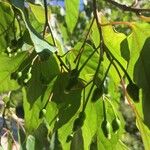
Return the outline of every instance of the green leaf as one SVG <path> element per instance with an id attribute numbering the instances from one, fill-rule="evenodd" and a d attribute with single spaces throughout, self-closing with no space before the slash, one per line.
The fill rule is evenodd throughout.
<path id="1" fill-rule="evenodd" d="M 26 145 L 26 149 L 29 150 L 35 150 L 35 137 L 31 135 L 30 134 L 27 138 Z"/>
<path id="2" fill-rule="evenodd" d="M 108 26 L 103 26 L 102 29 L 103 38 L 104 40 L 104 44 L 105 44 L 107 48 L 111 53 L 121 64 L 125 69 L 127 67 L 127 63 L 125 59 L 122 57 L 121 46 L 122 41 L 126 38 L 125 34 L 117 32 L 111 25 L 106 25 Z M 118 74 L 115 69 L 114 66 L 111 66 L 109 73 L 116 83 L 117 85 L 120 81 L 120 76 L 119 78 Z M 104 61 L 103 63 L 105 68 L 107 68 L 107 66 L 108 66 L 110 62 L 104 54 Z M 109 23 L 104 16 L 101 15 L 101 23 L 104 24 Z M 118 65 L 116 64 L 118 69 L 119 69 L 120 74 L 123 75 L 124 75 L 124 71 L 123 73 L 122 71 Z"/>
<path id="3" fill-rule="evenodd" d="M 81 72 L 79 77 L 84 80 L 86 81 L 90 81 L 93 78 L 95 71 L 96 70 L 99 57 L 96 51 L 93 56 L 92 56 L 84 67 L 82 71 Z M 75 68 L 75 67 L 74 63 L 72 63 L 78 54 L 79 52 L 79 50 L 82 45 L 82 43 L 78 42 L 76 45 L 67 56 L 67 59 L 69 63 L 70 63 L 72 68 L 71 69 Z M 83 53 L 80 60 L 79 68 L 82 67 L 82 66 L 84 63 L 93 52 L 94 50 L 92 46 L 88 44 L 86 44 L 84 48 Z M 102 64 L 99 72 L 100 78 L 102 73 L 103 75 L 103 66 Z"/>
<path id="4" fill-rule="evenodd" d="M 150 132 L 149 128 L 146 128 L 148 127 L 144 124 L 142 118 L 141 120 L 141 115 L 140 117 L 138 113 L 137 110 L 135 114 L 136 116 L 137 126 L 139 130 L 140 131 L 144 146 L 145 150 L 149 150 L 150 144 Z"/>
<path id="5" fill-rule="evenodd" d="M 97 117 L 96 106 L 97 104 L 97 106 L 101 103 L 98 101 L 95 103 L 89 102 L 85 111 L 86 115 L 86 120 L 85 118 L 84 124 L 82 128 L 82 133 L 84 146 L 85 147 L 83 148 L 88 150 L 92 141 L 92 140 L 96 133 L 98 128 L 98 123 L 99 123 L 97 119 L 98 115 Z"/>
<path id="6" fill-rule="evenodd" d="M 65 142 L 67 141 L 67 137 L 72 133 L 73 123 L 77 116 L 76 114 L 79 109 L 79 108 L 81 104 L 81 93 L 82 89 L 76 89 L 72 91 L 67 94 L 64 92 L 68 82 L 69 78 L 69 74 L 67 73 L 63 73 L 59 75 L 56 82 L 55 81 L 55 85 L 53 89 L 53 94 L 52 101 L 57 104 L 58 109 L 59 109 L 57 117 L 57 122 L 56 120 L 54 129 L 58 130 L 58 137 L 61 144 L 64 150 L 65 149 L 69 149 L 70 147 L 70 142 Z"/>
<path id="7" fill-rule="evenodd" d="M 52 46 L 42 38 L 40 34 L 36 32 L 36 31 L 31 25 L 28 17 L 24 7 L 24 2 L 23 0 L 18 2 L 19 1 L 13 0 L 12 1 L 13 5 L 18 9 L 19 9 L 22 16 L 23 20 L 30 35 L 30 37 L 34 45 L 35 49 L 37 53 L 42 52 L 44 50 L 49 50 L 50 54 L 51 52 L 55 52 L 56 50 L 57 49 L 53 46 Z"/>
<path id="8" fill-rule="evenodd" d="M 96 21 L 94 21 L 93 25 L 90 32 L 90 37 L 94 43 L 96 48 L 97 47 L 98 47 L 100 43 L 100 37 L 99 32 Z"/>
<path id="9" fill-rule="evenodd" d="M 13 79 L 11 79 L 11 74 L 16 71 L 19 67 L 20 65 L 25 59 L 27 55 L 27 53 L 23 52 L 24 53 L 19 53 L 17 56 L 13 57 L 8 57 L 8 56 L 4 54 L 0 54 L 0 93 L 6 92 L 12 90 L 17 90 L 15 89 L 19 88 L 19 84 Z"/>
<path id="10" fill-rule="evenodd" d="M 97 143 L 98 147 L 100 150 L 102 149 L 106 150 L 105 149 L 111 150 L 112 149 L 116 149 L 118 148 L 117 144 L 120 140 L 122 137 L 123 132 L 125 132 L 124 129 L 124 120 L 122 116 L 122 113 L 118 111 L 120 108 L 120 99 L 121 93 L 119 91 L 118 84 L 117 86 L 111 77 L 110 76 L 108 83 L 108 93 L 107 97 L 104 97 L 104 99 L 106 107 L 106 118 L 111 124 L 116 117 L 116 116 L 120 119 L 121 123 L 117 132 L 114 132 L 113 129 L 113 125 L 111 128 L 111 139 L 108 140 L 104 135 L 100 126 L 99 125 L 97 136 Z M 103 117 L 103 113 L 102 100 L 100 105 L 96 107 L 97 111 L 97 115 L 100 117 L 98 118 L 101 125 L 104 115 Z"/>
<path id="11" fill-rule="evenodd" d="M 82 132 L 81 130 L 77 130 L 79 131 L 75 132 L 73 138 L 71 142 L 70 149 L 73 150 L 84 150 L 84 145 L 83 141 Z"/>
<path id="12" fill-rule="evenodd" d="M 148 38 L 145 43 L 142 49 L 139 57 L 135 64 L 134 69 L 134 77 L 133 77 L 135 81 L 140 88 L 142 88 L 142 104 L 144 117 L 144 121 L 149 128 L 150 128 L 150 119 L 148 114 L 149 114 L 150 101 L 149 100 L 150 92 L 149 94 L 150 88 L 150 71 L 149 67 L 150 63 L 150 38 Z"/>
<path id="13" fill-rule="evenodd" d="M 59 107 L 59 111 L 58 116 L 59 120 L 55 125 L 56 128 L 59 128 L 65 124 L 75 115 L 78 110 L 80 106 L 81 100 L 81 91 L 82 89 L 80 88 L 76 90 L 74 90 L 68 94 L 64 94 L 66 93 L 64 92 L 68 82 L 69 78 L 69 74 L 68 73 L 64 73 L 59 76 L 58 77 L 53 90 L 53 94 L 52 101 L 56 103 Z"/>
<path id="14" fill-rule="evenodd" d="M 32 133 L 39 125 L 41 123 L 40 114 L 41 111 L 46 108 L 48 102 L 50 97 L 51 97 L 51 92 L 52 92 L 55 81 L 59 72 L 59 69 L 56 61 L 54 57 L 51 55 L 49 59 L 43 62 L 35 61 L 34 65 L 33 65 L 31 73 L 32 73 L 32 77 L 25 88 L 23 90 L 24 104 L 25 116 L 25 120 L 26 124 L 25 125 L 27 129 L 27 132 Z M 52 119 L 50 116 L 48 121 L 50 122 Z M 35 86 L 36 84 L 36 88 Z"/>
<path id="15" fill-rule="evenodd" d="M 72 1 L 68 0 L 65 0 L 65 5 L 66 13 L 65 18 L 67 25 L 68 28 L 71 33 L 72 33 L 76 25 L 78 19 L 79 11 L 79 6 L 80 0 L 70 0 Z"/>
<path id="16" fill-rule="evenodd" d="M 145 41 L 149 36 L 150 38 L 150 25 L 146 23 L 136 23 L 132 24 L 132 33 L 127 37 L 129 49 L 130 51 L 130 58 L 128 68 L 128 73 L 130 74 L 131 78 L 133 78 L 134 72 L 134 67 L 139 58 L 141 51 L 144 45 Z"/>
<path id="17" fill-rule="evenodd" d="M 14 32 L 16 32 L 15 29 L 16 31 L 16 27 L 14 25 L 14 14 L 11 8 L 11 5 L 5 2 L 0 2 L 0 12 L 1 16 L 0 23 L 0 42 L 1 40 L 0 45 L 0 52 L 2 52 L 6 51 L 8 46 L 10 46 L 11 42 L 11 40 L 15 39 L 14 38 Z"/>
<path id="18" fill-rule="evenodd" d="M 35 150 L 46 149 L 50 148 L 49 147 L 49 138 L 48 133 L 49 135 L 49 131 L 48 127 L 49 127 L 46 121 L 47 120 L 43 120 L 43 122 L 39 125 L 37 129 L 34 133 L 35 141 Z"/>
<path id="19" fill-rule="evenodd" d="M 38 5 L 34 5 L 30 3 L 31 4 L 29 4 L 32 12 L 38 21 L 43 24 L 45 23 L 45 14 L 44 16 L 45 13 L 44 8 L 42 6 Z"/>
<path id="20" fill-rule="evenodd" d="M 40 124 L 42 120 L 40 119 L 40 115 L 41 111 L 44 107 L 45 106 L 47 101 L 48 101 L 49 95 L 50 94 L 55 80 L 54 78 L 54 81 L 53 81 L 49 84 L 47 89 L 41 89 L 42 90 L 39 94 L 38 96 L 37 94 L 35 95 L 39 97 L 34 97 L 32 98 L 36 98 L 34 104 L 32 101 L 30 105 L 30 103 L 31 97 L 28 97 L 29 91 L 26 92 L 24 88 L 23 90 L 24 106 L 25 116 L 25 120 L 26 124 L 25 124 L 27 131 L 27 132 L 32 133 Z M 34 95 L 35 93 L 36 92 L 40 92 L 38 91 L 37 90 L 39 89 L 40 91 L 39 87 L 37 87 L 39 88 L 35 91 L 31 91 Z M 53 118 L 51 118 L 49 115 L 48 121 L 50 122 Z M 53 117 L 53 115 L 51 116 Z"/>

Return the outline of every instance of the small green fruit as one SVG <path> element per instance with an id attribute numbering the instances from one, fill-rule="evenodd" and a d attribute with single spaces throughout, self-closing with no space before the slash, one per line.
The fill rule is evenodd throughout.
<path id="1" fill-rule="evenodd" d="M 126 89 L 129 95 L 135 102 L 139 102 L 139 88 L 136 84 L 132 83 L 130 83 L 128 84 Z"/>
<path id="2" fill-rule="evenodd" d="M 25 80 L 24 78 L 24 83 L 26 83 L 31 79 L 32 75 L 29 71 L 27 74 L 27 78 Z"/>
<path id="3" fill-rule="evenodd" d="M 106 120 L 103 120 L 103 121 L 101 125 L 102 130 L 105 137 L 109 139 L 111 139 L 111 127 L 110 123 Z"/>
<path id="4" fill-rule="evenodd" d="M 17 76 L 19 79 L 22 75 L 22 72 L 20 70 L 17 74 Z"/>
<path id="5" fill-rule="evenodd" d="M 95 102 L 99 99 L 100 99 L 103 94 L 103 86 L 96 88 L 93 93 L 91 101 L 94 102 Z"/>
<path id="6" fill-rule="evenodd" d="M 112 128 L 114 133 L 116 134 L 119 129 L 121 125 L 120 119 L 117 117 L 113 119 L 112 124 Z"/>
<path id="7" fill-rule="evenodd" d="M 73 134 L 71 134 L 67 136 L 66 142 L 69 143 L 73 138 Z"/>
<path id="8" fill-rule="evenodd" d="M 71 90 L 76 86 L 77 86 L 78 82 L 79 84 L 78 77 L 79 73 L 77 69 L 75 69 L 71 71 L 68 83 L 65 89 L 65 93 L 68 94 L 70 91 Z"/>
<path id="9" fill-rule="evenodd" d="M 46 115 L 46 109 L 42 109 L 43 116 L 44 115 Z"/>
<path id="10" fill-rule="evenodd" d="M 28 79 L 24 79 L 24 83 L 27 83 L 29 80 Z"/>
<path id="11" fill-rule="evenodd" d="M 86 118 L 86 114 L 84 112 L 80 112 L 79 117 L 76 119 L 75 119 L 73 127 L 73 128 L 74 133 L 76 131 L 83 126 L 85 118 Z"/>
<path id="12" fill-rule="evenodd" d="M 32 76 L 32 75 L 29 71 L 27 74 L 27 79 L 30 80 Z"/>
<path id="13" fill-rule="evenodd" d="M 78 78 L 76 77 L 72 78 L 70 78 L 67 85 L 65 89 L 65 93 L 68 94 L 78 83 Z"/>

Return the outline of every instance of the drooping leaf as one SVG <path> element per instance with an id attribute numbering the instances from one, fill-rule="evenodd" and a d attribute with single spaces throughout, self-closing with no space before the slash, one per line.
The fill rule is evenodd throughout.
<path id="1" fill-rule="evenodd" d="M 84 149 L 89 149 L 90 145 L 92 142 L 92 140 L 96 133 L 98 128 L 98 123 L 99 123 L 97 119 L 98 115 L 97 117 L 97 113 L 95 107 L 96 109 L 96 105 L 99 105 L 99 102 L 94 103 L 90 102 L 89 102 L 85 111 L 86 115 L 86 118 L 82 127 L 82 133 L 84 145 Z"/>
<path id="2" fill-rule="evenodd" d="M 78 19 L 79 11 L 79 5 L 80 1 L 78 0 L 70 0 L 72 1 L 68 0 L 65 0 L 65 5 L 66 13 L 65 18 L 67 25 L 68 28 L 71 33 L 72 33 L 74 28 L 76 25 Z"/>
<path id="3" fill-rule="evenodd" d="M 24 99 L 24 103 L 25 117 L 26 127 L 28 130 L 28 132 L 32 132 L 33 131 L 38 127 L 41 122 L 41 119 L 40 114 L 43 109 L 46 109 L 47 104 L 48 104 L 55 81 L 59 72 L 59 69 L 56 61 L 52 55 L 51 56 L 48 60 L 40 62 L 36 61 L 35 60 L 35 64 L 33 65 L 31 73 L 32 73 L 32 77 L 23 91 Z M 52 119 L 50 116 L 48 121 L 49 123 Z M 53 66 L 53 68 L 50 67 Z M 36 89 L 35 87 L 36 84 Z"/>
<path id="4" fill-rule="evenodd" d="M 44 50 L 49 50 L 50 54 L 52 51 L 52 53 L 56 51 L 56 48 L 55 47 L 51 45 L 42 38 L 40 34 L 36 32 L 36 31 L 31 25 L 29 21 L 29 19 L 25 10 L 24 3 L 24 1 L 23 0 L 18 2 L 17 0 L 12 0 L 13 5 L 18 9 L 19 9 L 20 12 L 22 16 L 23 20 L 30 35 L 32 41 L 34 45 L 35 49 L 37 53 L 42 52 Z"/>
<path id="5" fill-rule="evenodd" d="M 57 80 L 53 89 L 53 95 L 52 99 L 53 103 L 56 103 L 59 109 L 58 108 L 57 120 L 55 123 L 54 129 L 58 130 L 58 135 L 59 141 L 64 149 L 69 149 L 70 147 L 70 141 L 68 142 L 66 142 L 68 137 L 72 132 L 73 127 L 73 123 L 77 116 L 76 114 L 78 111 L 80 107 L 81 103 L 81 94 L 82 88 L 79 88 L 72 91 L 67 94 L 64 92 L 68 82 L 69 78 L 69 74 L 67 73 L 63 73 L 58 76 Z"/>
<path id="6" fill-rule="evenodd" d="M 69 75 L 66 73 L 61 74 L 63 75 L 58 76 L 58 77 L 53 90 L 53 94 L 52 101 L 56 103 L 60 107 L 59 110 L 58 116 L 59 120 L 55 125 L 56 128 L 59 128 L 65 124 L 75 115 L 78 110 L 80 106 L 81 100 L 81 94 L 82 88 L 77 88 L 79 89 L 74 90 L 67 94 L 64 92 L 67 85 L 69 79 Z"/>

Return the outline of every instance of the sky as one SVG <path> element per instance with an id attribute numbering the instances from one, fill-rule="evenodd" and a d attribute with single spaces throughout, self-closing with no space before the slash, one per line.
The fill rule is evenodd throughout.
<path id="1" fill-rule="evenodd" d="M 64 0 L 52 0 L 48 2 L 50 3 L 48 4 L 56 6 L 64 7 Z M 80 10 L 83 10 L 83 0 L 80 0 Z"/>

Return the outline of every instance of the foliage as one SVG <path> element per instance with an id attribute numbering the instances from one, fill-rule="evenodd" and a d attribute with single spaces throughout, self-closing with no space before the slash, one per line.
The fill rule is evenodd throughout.
<path id="1" fill-rule="evenodd" d="M 39 0 L 35 1 L 13 0 L 9 1 L 5 0 L 0 2 L 0 12 L 1 16 L 0 23 L 0 94 L 9 92 L 8 97 L 4 99 L 6 108 L 5 106 L 3 113 L 3 118 L 5 121 L 6 109 L 12 115 L 11 108 L 16 106 L 16 115 L 18 111 L 18 107 L 24 111 L 21 116 L 24 117 L 24 126 L 20 125 L 18 128 L 18 140 L 22 149 L 53 149 L 62 149 L 66 150 L 71 149 L 82 149 L 86 150 L 91 149 L 129 149 L 122 141 L 125 131 L 125 124 L 122 113 L 119 111 L 120 107 L 120 99 L 124 97 L 135 114 L 136 118 L 136 123 L 141 135 L 145 149 L 148 150 L 150 146 L 150 124 L 149 109 L 150 105 L 149 98 L 150 73 L 149 68 L 150 61 L 149 57 L 150 43 L 150 26 L 149 9 L 142 5 L 143 9 L 139 9 L 117 3 L 122 6 L 120 11 L 117 9 L 118 5 L 114 6 L 111 0 L 101 1 L 90 1 L 84 6 L 84 10 L 80 10 L 80 0 L 65 0 L 65 8 L 55 7 L 48 5 L 46 0 L 43 1 Z M 128 13 L 123 13 L 119 16 L 116 14 L 121 12 L 127 8 Z M 4 121 L 3 127 L 7 127 L 7 123 Z M 65 11 L 65 17 L 62 12 Z M 112 12 L 110 15 L 108 11 Z"/>

